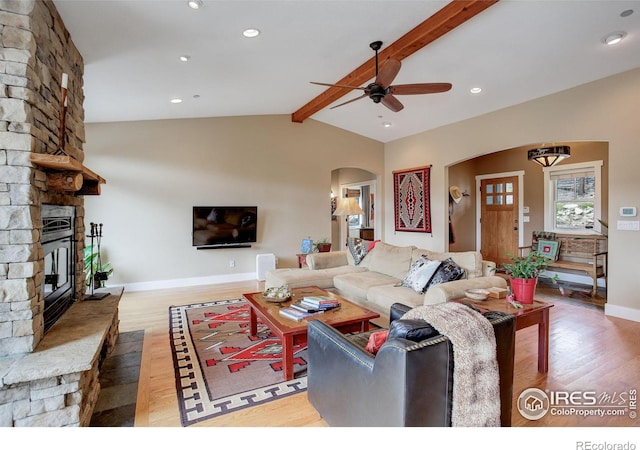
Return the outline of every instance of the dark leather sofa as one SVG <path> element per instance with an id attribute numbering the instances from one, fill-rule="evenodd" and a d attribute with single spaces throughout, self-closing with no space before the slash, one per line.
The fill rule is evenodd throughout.
<path id="1" fill-rule="evenodd" d="M 398 338 L 388 338 L 375 356 L 364 349 L 370 332 L 352 336 L 346 336 L 330 326 L 318 320 L 311 320 L 308 327 L 308 399 L 323 418 L 331 426 L 363 427 L 368 426 L 427 426 L 444 427 L 451 426 L 453 375 L 453 349 L 450 340 L 436 331 L 420 342 Z M 515 338 L 515 316 L 497 312 L 486 312 L 485 316 L 493 325 L 496 338 L 497 356 L 500 380 L 501 426 L 511 426 Z M 390 321 L 398 320 L 410 307 L 397 303 L 391 306 Z"/>

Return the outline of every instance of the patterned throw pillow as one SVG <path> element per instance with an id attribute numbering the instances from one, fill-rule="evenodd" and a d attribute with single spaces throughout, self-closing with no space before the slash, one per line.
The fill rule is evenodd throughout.
<path id="1" fill-rule="evenodd" d="M 442 261 L 440 266 L 436 272 L 430 280 L 425 290 L 425 292 L 431 287 L 435 285 L 447 282 L 452 281 L 458 280 L 463 278 L 465 274 L 465 270 L 456 264 L 451 258 L 447 258 L 446 260 Z"/>
<path id="2" fill-rule="evenodd" d="M 533 231 L 532 234 L 532 250 L 537 251 L 538 249 L 538 244 L 540 240 L 555 240 L 556 238 L 556 233 L 554 232 L 540 231 Z"/>
<path id="3" fill-rule="evenodd" d="M 367 254 L 371 247 L 370 248 L 371 241 L 367 241 L 359 238 L 348 238 L 348 246 L 351 253 L 354 259 L 354 264 L 357 266 Z"/>
<path id="4" fill-rule="evenodd" d="M 426 256 L 422 255 L 411 266 L 400 286 L 408 287 L 421 294 L 426 293 L 426 287 L 440 266 L 442 262 L 434 260 L 429 260 Z"/>

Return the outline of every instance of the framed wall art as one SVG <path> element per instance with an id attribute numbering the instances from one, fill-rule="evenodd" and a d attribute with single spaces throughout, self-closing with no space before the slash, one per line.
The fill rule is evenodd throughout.
<path id="1" fill-rule="evenodd" d="M 432 233 L 430 207 L 430 170 L 431 166 L 425 166 L 416 168 L 401 170 L 393 172 L 394 192 L 394 207 L 395 231 L 423 232 Z"/>

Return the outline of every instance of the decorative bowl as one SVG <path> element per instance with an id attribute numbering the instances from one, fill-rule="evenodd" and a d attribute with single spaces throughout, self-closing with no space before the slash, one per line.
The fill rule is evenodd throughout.
<path id="1" fill-rule="evenodd" d="M 470 299 L 478 301 L 486 300 L 489 295 L 489 291 L 485 289 L 469 289 L 465 291 L 465 296 Z"/>
<path id="2" fill-rule="evenodd" d="M 287 301 L 291 299 L 292 294 L 288 286 L 282 286 L 278 287 L 272 287 L 267 289 L 263 292 L 263 296 L 267 302 L 271 302 L 278 303 Z"/>

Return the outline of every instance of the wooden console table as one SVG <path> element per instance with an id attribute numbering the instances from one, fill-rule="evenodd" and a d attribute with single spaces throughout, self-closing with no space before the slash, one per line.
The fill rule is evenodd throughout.
<path id="1" fill-rule="evenodd" d="M 364 240 L 368 240 L 373 241 L 374 239 L 374 229 L 372 228 L 361 228 L 360 231 L 360 238 Z"/>
<path id="2" fill-rule="evenodd" d="M 513 315 L 516 319 L 516 331 L 534 325 L 538 325 L 538 372 L 543 373 L 548 373 L 549 332 L 549 309 L 554 306 L 552 303 L 539 300 L 534 300 L 533 304 L 523 304 L 523 308 L 516 308 L 504 299 L 496 299 L 490 298 L 484 301 L 476 301 L 466 298 L 461 298 L 450 300 L 456 302 L 469 304 L 482 311 L 499 311 Z"/>

